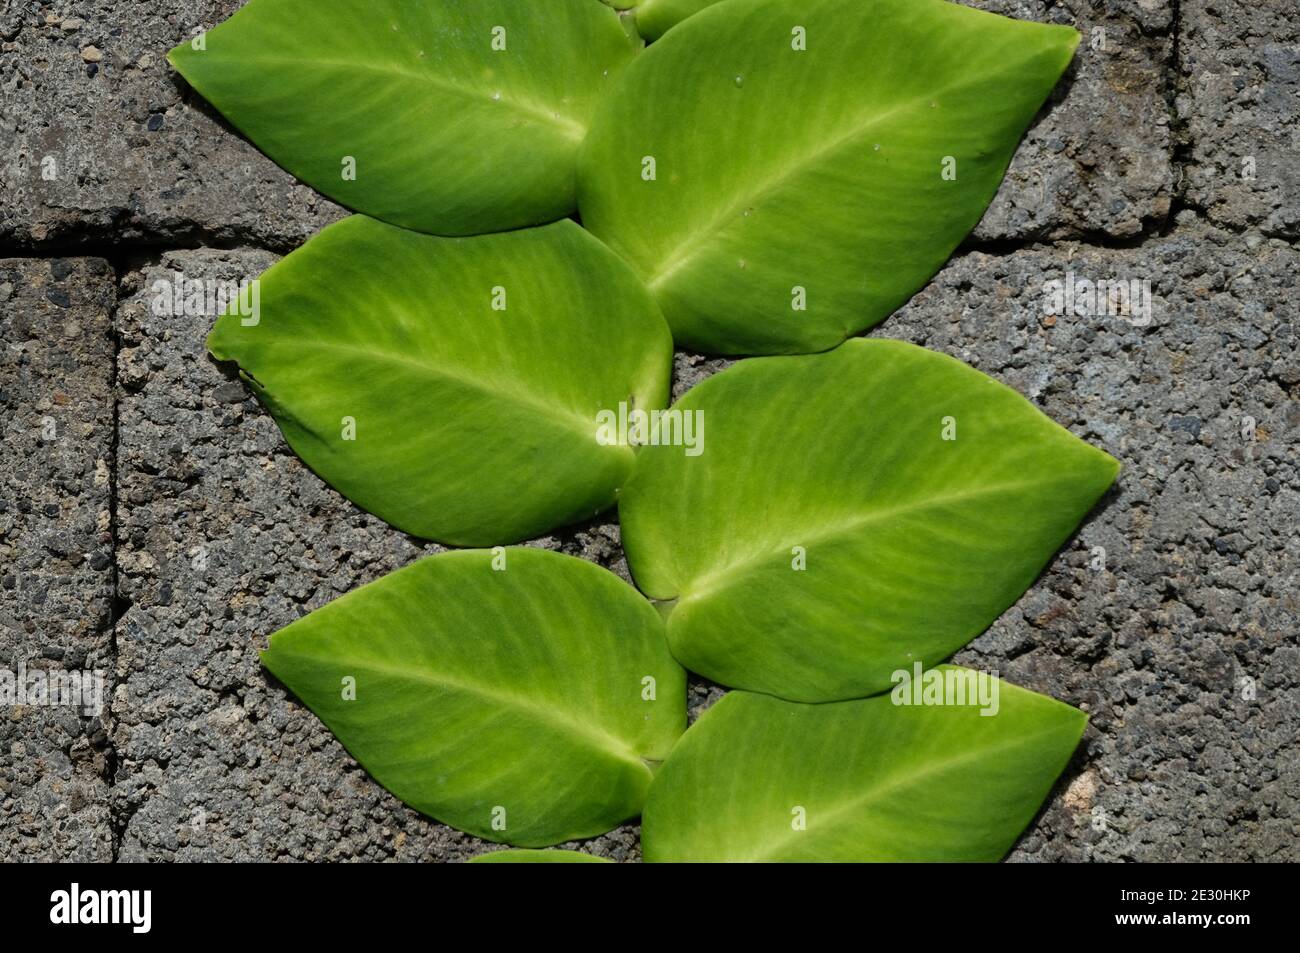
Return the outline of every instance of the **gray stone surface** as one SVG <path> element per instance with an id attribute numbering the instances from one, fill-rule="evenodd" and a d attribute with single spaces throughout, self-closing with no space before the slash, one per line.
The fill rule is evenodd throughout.
<path id="1" fill-rule="evenodd" d="M 244 242 L 288 250 L 343 212 L 294 179 L 236 134 L 170 69 L 164 55 L 200 28 L 214 27 L 242 5 L 238 0 L 87 0 L 66 6 L 20 0 L 5 0 L 0 18 L 0 213 L 0 246 L 25 247 L 113 240 L 173 244 Z M 75 31 L 64 27 L 69 21 L 80 22 Z"/>
<path id="2" fill-rule="evenodd" d="M 436 547 L 406 537 L 350 505 L 299 463 L 247 389 L 202 350 L 212 314 L 160 315 L 153 306 L 160 280 L 252 277 L 340 212 L 257 154 L 169 74 L 161 53 L 196 27 L 218 23 L 240 0 L 89 1 L 70 8 L 10 0 L 0 6 L 0 254 L 20 256 L 0 263 L 0 418 L 5 452 L 0 464 L 0 668 L 18 651 L 48 666 L 106 668 L 115 684 L 103 719 L 52 708 L 0 709 L 0 858 L 163 860 L 461 860 L 487 847 L 407 809 L 377 785 L 257 661 L 271 631 Z M 1117 486 L 1024 597 L 956 659 L 1085 708 L 1092 718 L 1083 746 L 1011 860 L 1300 860 L 1300 637 L 1296 529 L 1300 522 L 1300 367 L 1291 301 L 1296 290 L 1296 93 L 1296 10 L 1285 1 L 982 0 L 997 13 L 1078 24 L 1086 39 L 1069 77 L 1030 132 L 996 201 L 968 245 L 913 302 L 873 332 L 949 352 L 1016 388 L 1055 419 L 1124 462 Z M 1107 314 L 1047 315 L 1043 285 L 1067 277 L 1150 281 L 1156 307 L 1147 326 Z M 615 520 L 605 518 L 535 541 L 628 574 Z M 580 846 L 623 861 L 639 859 L 636 824 Z M 674 391 L 677 395 L 731 362 L 679 353 Z M 113 261 L 25 257 L 86 243 Z M 722 690 L 694 679 L 690 710 L 698 715 Z M 1256 180 L 1238 176 L 1244 156 L 1256 156 Z M 39 177 L 44 156 L 56 156 L 57 178 Z M 47 415 L 58 422 L 53 444 L 40 431 Z"/>
<path id="3" fill-rule="evenodd" d="M 1166 100 L 1166 86 L 1173 54 L 1172 6 L 1164 0 L 984 0 L 967 4 L 1008 16 L 1074 26 L 1083 35 L 1075 60 L 1016 153 L 1000 191 L 971 238 L 973 242 L 1091 236 L 1107 240 L 1131 238 L 1164 223 L 1171 211 L 1175 176 L 1172 163 L 1170 110 Z"/>
<path id="4" fill-rule="evenodd" d="M 1300 9 L 1293 0 L 1182 0 L 1178 110 L 1184 130 L 1182 145 L 1187 154 L 1184 185 L 1186 202 L 1204 210 L 1215 223 L 1234 229 L 1257 227 L 1266 234 L 1294 239 L 1300 236 L 1300 67 Z"/>
<path id="5" fill-rule="evenodd" d="M 115 292 L 114 273 L 99 259 L 33 260 L 0 259 L 0 568 L 0 667 L 25 684 L 23 669 L 47 672 L 100 672 L 107 681 L 114 667 L 110 622 L 114 591 L 112 548 L 113 354 L 110 321 Z M 0 706 L 0 859 L 110 860 L 112 840 L 107 807 L 109 753 L 102 716 L 75 707 L 47 705 L 39 696 L 23 704 Z"/>

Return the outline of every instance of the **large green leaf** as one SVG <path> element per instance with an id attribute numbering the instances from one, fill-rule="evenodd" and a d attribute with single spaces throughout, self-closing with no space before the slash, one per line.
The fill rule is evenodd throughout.
<path id="1" fill-rule="evenodd" d="M 471 859 L 471 863 L 611 863 L 608 859 L 581 852 L 566 850 L 496 850 L 489 853 L 479 855 Z"/>
<path id="2" fill-rule="evenodd" d="M 674 654 L 686 667 L 723 684 L 807 702 L 851 698 L 883 690 L 896 670 L 939 661 L 979 633 L 1023 592 L 1115 477 L 1119 464 L 1050 421 L 1015 392 L 955 360 L 899 341 L 853 340 L 826 354 L 745 360 L 690 390 L 677 406 L 685 413 L 704 415 L 703 453 L 688 457 L 679 446 L 645 447 L 620 502 L 624 546 L 637 583 L 652 599 L 672 601 L 667 633 Z"/>
<path id="3" fill-rule="evenodd" d="M 643 815 L 643 853 L 650 862 L 695 861 L 995 861 L 1004 855 L 1034 815 L 1073 752 L 1086 725 L 1086 715 L 1067 705 L 993 679 L 998 686 L 996 715 L 985 717 L 986 708 L 970 705 L 896 706 L 888 696 L 810 706 L 744 692 L 731 692 L 706 712 L 681 740 L 653 782 Z M 972 671 L 945 666 L 935 672 L 974 676 Z"/>
<path id="4" fill-rule="evenodd" d="M 597 414 L 626 403 L 648 410 L 666 402 L 671 363 L 671 337 L 656 308 L 625 264 L 569 220 L 532 230 L 458 239 L 421 235 L 358 216 L 332 226 L 267 272 L 261 281 L 259 317 L 230 313 L 219 320 L 208 345 L 217 358 L 235 361 L 276 418 L 291 446 L 315 471 L 355 502 L 409 533 L 459 545 L 487 545 L 525 539 L 609 507 L 635 459 L 630 446 L 597 442 Z"/>
<path id="5" fill-rule="evenodd" d="M 636 51 L 613 10 L 591 0 L 329 0 L 253 0 L 230 19 L 205 35 L 200 49 L 191 41 L 174 48 L 169 60 L 195 88 L 268 155 L 298 177 L 343 204 L 394 223 L 440 234 L 465 235 L 542 223 L 562 218 L 574 209 L 576 153 L 595 106 Z"/>
<path id="6" fill-rule="evenodd" d="M 686 725 L 684 673 L 668 653 L 657 613 L 639 594 L 606 570 L 578 559 L 532 548 L 459 552 L 427 558 L 341 598 L 275 634 L 263 663 L 318 715 L 376 780 L 412 807 L 460 829 L 494 841 L 536 847 L 599 834 L 640 812 L 654 763 L 663 760 Z"/>
<path id="7" fill-rule="evenodd" d="M 579 202 L 584 224 L 629 260 L 653 291 L 680 344 L 721 353 L 785 353 L 823 350 L 880 321 L 922 287 L 979 219 L 996 190 L 1021 135 L 1071 59 L 1079 35 L 1070 28 L 1014 21 L 938 0 L 749 0 L 712 6 L 673 29 L 628 68 L 618 91 L 598 111 L 580 161 Z"/>

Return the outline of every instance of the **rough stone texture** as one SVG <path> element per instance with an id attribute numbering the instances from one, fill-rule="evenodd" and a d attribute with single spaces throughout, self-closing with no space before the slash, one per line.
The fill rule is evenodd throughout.
<path id="1" fill-rule="evenodd" d="M 1015 155 L 999 193 L 972 236 L 973 241 L 1059 238 L 1085 235 L 1111 239 L 1130 238 L 1164 222 L 1170 213 L 1175 176 L 1171 160 L 1170 110 L 1166 100 L 1166 78 L 1173 54 L 1172 6 L 1164 0 L 985 0 L 967 4 L 1011 17 L 1072 25 L 1083 35 L 1075 60 Z"/>
<path id="2" fill-rule="evenodd" d="M 113 344 L 109 329 L 116 284 L 107 263 L 99 259 L 33 260 L 0 259 L 0 486 L 0 667 L 18 678 L 23 670 L 98 671 L 107 679 L 114 668 L 110 622 L 113 598 L 111 471 L 113 463 Z M 78 708 L 31 703 L 0 707 L 0 860 L 110 860 L 113 839 L 108 825 L 105 734 L 102 717 Z"/>
<path id="3" fill-rule="evenodd" d="M 201 28 L 213 27 L 243 5 L 237 0 L 152 0 L 148 3 L 96 0 L 78 3 L 64 16 L 64 7 L 27 0 L 5 0 L 0 19 L 0 205 L 0 245 L 33 246 L 108 240 L 223 244 L 240 241 L 287 250 L 344 213 L 291 177 L 236 134 L 175 74 L 165 60 L 166 51 Z M 86 63 L 85 51 L 92 46 L 102 58 Z M 68 20 L 81 21 L 75 31 L 63 28 Z"/>
<path id="4" fill-rule="evenodd" d="M 1186 126 L 1184 146 L 1188 154 L 1184 185 L 1186 202 L 1205 210 L 1214 222 L 1233 229 L 1257 227 L 1266 234 L 1294 239 L 1300 236 L 1300 41 L 1300 12 L 1293 0 L 1181 0 L 1179 113 Z"/>
<path id="5" fill-rule="evenodd" d="M 1010 681 L 1086 708 L 1093 719 L 1083 747 L 1051 805 L 1012 855 L 1020 860 L 1275 861 L 1300 859 L 1300 629 L 1296 529 L 1300 522 L 1300 344 L 1290 303 L 1300 287 L 1300 252 L 1278 240 L 1247 240 L 1205 228 L 1186 212 L 1174 233 L 1132 250 L 1104 250 L 1069 244 L 999 256 L 974 253 L 952 262 L 935 282 L 876 332 L 953 354 L 1014 387 L 1077 435 L 1107 450 L 1125 464 L 1117 485 L 1036 585 L 956 661 L 997 671 Z M 1118 317 L 1047 316 L 1043 284 L 1069 270 L 1079 278 L 1150 280 L 1155 298 L 1153 321 L 1141 329 Z M 1093 569 L 1094 547 L 1104 548 L 1104 569 Z"/>
<path id="6" fill-rule="evenodd" d="M 379 787 L 257 661 L 271 631 L 436 547 L 407 538 L 347 503 L 299 463 L 243 385 L 202 350 L 213 315 L 166 316 L 152 310 L 160 279 L 252 277 L 341 211 L 288 177 L 225 126 L 164 65 L 165 48 L 231 13 L 240 0 L 89 1 L 67 9 L 29 0 L 0 0 L 0 253 L 24 255 L 85 243 L 114 259 L 0 260 L 0 404 L 5 451 L 0 464 L 0 668 L 16 650 L 45 664 L 109 668 L 116 681 L 106 722 L 58 709 L 0 710 L 0 858 L 463 860 L 487 846 L 409 811 Z M 1296 220 L 1296 12 L 1289 0 L 975 0 L 974 5 L 1015 16 L 1077 24 L 1085 38 L 1075 65 L 1015 158 L 1008 180 L 969 245 L 913 302 L 875 331 L 954 354 L 1018 389 L 1051 416 L 1125 463 L 1118 485 L 1027 594 L 956 659 L 1088 709 L 1093 719 L 1084 743 L 1043 811 L 1012 853 L 1011 860 L 1300 860 L 1300 598 L 1296 594 L 1300 369 L 1290 305 L 1297 284 Z M 1145 328 L 1113 316 L 1045 314 L 1044 283 L 1064 276 L 1150 280 L 1157 310 Z M 605 518 L 534 541 L 627 574 L 616 520 Z M 579 846 L 623 861 L 640 858 L 635 824 Z M 676 395 L 732 362 L 679 353 Z M 692 716 L 722 695 L 716 685 L 691 680 Z M 41 441 L 42 417 L 58 421 L 54 445 Z M 1240 180 L 1241 158 L 1256 156 L 1256 180 Z M 44 156 L 56 157 L 57 178 L 40 178 Z"/>

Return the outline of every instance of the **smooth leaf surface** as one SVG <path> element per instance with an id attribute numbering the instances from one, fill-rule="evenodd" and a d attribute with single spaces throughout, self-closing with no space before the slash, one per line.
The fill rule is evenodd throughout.
<path id="1" fill-rule="evenodd" d="M 1032 818 L 1075 749 L 1087 722 L 1084 713 L 1046 697 L 1000 682 L 998 713 L 986 718 L 976 706 L 895 706 L 888 696 L 809 706 L 746 692 L 729 692 L 692 726 L 654 780 L 642 819 L 643 850 L 646 861 L 917 862 L 996 861 L 1006 853 Z"/>
<path id="2" fill-rule="evenodd" d="M 497 850 L 489 853 L 479 855 L 471 859 L 469 863 L 576 863 L 580 864 L 597 863 L 612 863 L 608 859 L 580 852 L 567 850 Z"/>
<path id="3" fill-rule="evenodd" d="M 637 49 L 612 10 L 592 0 L 549 0 L 540 4 L 513 0 L 254 0 L 205 36 L 203 50 L 188 42 L 171 51 L 170 60 L 189 83 L 271 158 L 313 187 L 351 208 L 403 226 L 439 234 L 466 235 L 544 223 L 564 217 L 575 208 L 575 155 L 595 108 Z"/>
<path id="4" fill-rule="evenodd" d="M 645 447 L 619 503 L 624 545 L 637 583 L 652 599 L 673 601 L 667 634 L 674 654 L 687 668 L 721 683 L 801 701 L 823 701 L 858 697 L 888 688 L 892 671 L 940 661 L 981 632 L 1025 590 L 1116 476 L 1118 463 L 1049 420 L 1015 392 L 954 359 L 900 341 L 854 340 L 827 354 L 745 360 L 688 391 L 677 407 L 703 415 L 707 437 L 702 455 L 688 458 L 678 447 Z"/>
<path id="5" fill-rule="evenodd" d="M 626 265 L 570 220 L 531 230 L 461 239 L 425 236 L 358 216 L 330 227 L 262 276 L 258 319 L 228 313 L 218 323 L 208 345 L 218 359 L 236 361 L 296 452 L 321 476 L 358 504 L 406 532 L 456 545 L 491 545 L 530 538 L 563 524 L 589 517 L 612 504 L 635 459 L 629 446 L 597 442 L 597 414 L 627 401 L 641 408 L 661 407 L 667 398 L 672 348 L 669 332 L 652 302 Z"/>
<path id="6" fill-rule="evenodd" d="M 1068 27 L 1014 21 L 939 0 L 756 0 L 718 4 L 675 27 L 628 67 L 618 92 L 601 105 L 580 159 L 579 204 L 584 225 L 629 260 L 654 293 L 680 344 L 707 352 L 756 354 L 822 351 L 880 321 L 925 284 L 977 222 L 995 193 L 1019 139 L 1072 57 L 1079 35 Z M 956 178 L 944 178 L 951 158 Z"/>
<path id="7" fill-rule="evenodd" d="M 650 762 L 662 761 L 686 725 L 684 673 L 668 653 L 657 612 L 634 590 L 605 569 L 575 558 L 535 549 L 508 549 L 504 569 L 494 569 L 491 551 L 460 551 L 426 559 L 344 596 L 275 634 L 263 663 L 316 713 L 378 782 L 412 807 L 456 828 L 495 841 L 533 848 L 599 834 L 638 813 L 651 778 Z"/>

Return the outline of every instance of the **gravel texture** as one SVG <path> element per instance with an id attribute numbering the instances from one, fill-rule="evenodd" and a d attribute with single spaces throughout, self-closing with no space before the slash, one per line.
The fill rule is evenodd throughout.
<path id="1" fill-rule="evenodd" d="M 318 721 L 260 667 L 257 653 L 279 626 L 438 547 L 409 538 L 356 509 L 303 466 L 238 379 L 203 352 L 213 314 L 160 314 L 160 282 L 251 278 L 343 211 L 296 182 L 229 129 L 165 66 L 165 49 L 238 8 L 238 0 L 93 1 L 67 5 L 10 0 L 0 3 L 0 257 L 0 424 L 0 664 L 104 671 L 110 696 L 101 716 L 58 707 L 0 708 L 0 859 L 191 860 L 462 860 L 485 846 L 407 809 L 367 777 Z M 1290 0 L 997 0 L 976 4 L 1008 15 L 1076 24 L 1085 36 L 1074 66 L 1017 155 L 1002 191 L 966 247 L 914 301 L 873 332 L 949 352 L 1014 387 L 1055 419 L 1124 462 L 1120 481 L 1031 590 L 957 659 L 1087 709 L 1093 719 L 1074 761 L 1011 860 L 1300 860 L 1300 543 L 1300 368 L 1292 303 L 1300 280 L 1297 137 L 1300 108 L 1300 13 Z M 1045 283 L 1068 277 L 1149 282 L 1151 314 L 1048 314 Z M 615 521 L 605 518 L 537 541 L 627 574 Z M 581 846 L 619 860 L 640 857 L 633 824 Z M 674 390 L 679 393 L 729 362 L 680 353 Z M 693 712 L 720 696 L 717 687 L 693 683 Z"/>
<path id="2" fill-rule="evenodd" d="M 1291 0 L 1182 0 L 1183 21 L 1180 33 L 1180 83 L 1176 106 L 1183 132 L 1179 145 L 1185 158 L 1185 200 L 1203 212 L 1216 224 L 1236 230 L 1254 228 L 1267 235 L 1295 240 L 1300 234 L 1300 55 L 1300 14 Z"/>
<path id="3" fill-rule="evenodd" d="M 158 244 L 249 244 L 287 251 L 345 212 L 294 179 L 241 138 L 166 64 L 166 52 L 201 29 L 217 25 L 243 5 L 237 0 L 93 0 L 64 5 L 21 0 L 2 0 L 0 20 L 0 246 L 17 249 L 111 241 Z M 64 24 L 73 19 L 80 25 L 70 31 Z"/>
<path id="4" fill-rule="evenodd" d="M 106 697 L 114 665 L 111 625 L 114 597 L 113 533 L 114 349 L 110 325 L 115 293 L 114 273 L 102 259 L 84 258 L 39 260 L 0 259 L 0 434 L 0 667 L 20 678 L 24 669 L 100 672 Z M 0 859 L 107 860 L 113 855 L 108 799 L 113 755 L 104 732 L 106 712 L 88 717 L 78 707 L 22 704 L 0 706 Z"/>
<path id="5" fill-rule="evenodd" d="M 977 241 L 1043 239 L 1088 236 L 1101 240 L 1129 238 L 1167 219 L 1172 206 L 1174 176 L 1170 112 L 1166 101 L 1174 48 L 1172 5 L 1163 0 L 993 0 L 967 4 L 1007 16 L 1072 25 L 1083 35 L 1075 60 L 1014 158 L 1003 186 L 972 237 Z"/>

